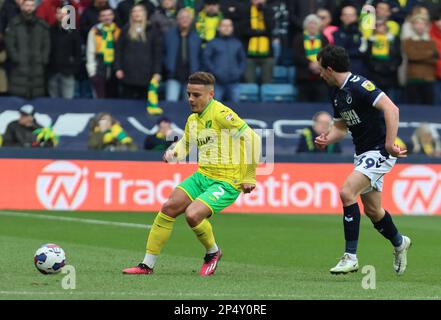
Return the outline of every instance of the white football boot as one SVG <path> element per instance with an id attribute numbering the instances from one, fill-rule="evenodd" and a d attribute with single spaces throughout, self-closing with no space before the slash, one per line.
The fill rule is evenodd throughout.
<path id="1" fill-rule="evenodd" d="M 338 263 L 334 268 L 330 269 L 330 273 L 335 275 L 342 274 L 357 272 L 359 268 L 358 263 L 358 259 L 356 258 L 351 258 L 350 254 L 345 253 Z"/>
<path id="2" fill-rule="evenodd" d="M 403 240 L 402 249 L 400 250 L 395 249 L 394 252 L 394 260 L 393 265 L 394 269 L 397 274 L 397 275 L 401 275 L 405 272 L 407 265 L 407 253 L 412 244 L 411 239 L 406 236 L 402 236 Z"/>

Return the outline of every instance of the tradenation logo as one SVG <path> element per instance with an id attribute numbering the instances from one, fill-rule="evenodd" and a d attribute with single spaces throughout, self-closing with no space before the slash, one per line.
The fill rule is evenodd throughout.
<path id="1" fill-rule="evenodd" d="M 396 206 L 405 214 L 415 214 L 419 215 L 428 214 L 432 214 L 440 210 L 441 204 L 441 172 L 437 172 L 428 166 L 420 165 L 415 165 L 405 169 L 399 173 L 399 178 L 393 183 L 393 196 Z"/>
<path id="2" fill-rule="evenodd" d="M 87 181 L 88 172 L 88 168 L 81 168 L 72 162 L 66 161 L 55 161 L 43 168 L 42 172 L 38 177 L 36 183 L 36 192 L 40 201 L 46 209 L 67 210 L 74 210 L 79 208 L 86 198 L 88 191 L 88 179 Z"/>

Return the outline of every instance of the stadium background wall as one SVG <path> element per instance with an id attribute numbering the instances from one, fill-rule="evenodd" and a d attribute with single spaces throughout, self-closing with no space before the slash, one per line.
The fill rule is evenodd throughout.
<path id="1" fill-rule="evenodd" d="M 17 109 L 25 103 L 32 103 L 36 109 L 36 119 L 42 126 L 53 126 L 54 131 L 60 135 L 60 143 L 57 149 L 69 151 L 73 150 L 80 151 L 86 151 L 89 129 L 88 122 L 97 114 L 101 112 L 109 112 L 119 121 L 123 127 L 139 146 L 143 145 L 146 134 L 155 132 L 155 127 L 158 117 L 146 115 L 145 102 L 132 100 L 117 100 L 97 99 L 93 100 L 81 99 L 66 100 L 62 99 L 39 98 L 31 101 L 27 101 L 17 97 L 0 97 L 0 134 L 3 134 L 8 123 L 19 116 Z M 280 103 L 240 103 L 230 105 L 249 125 L 256 129 L 268 129 L 273 130 L 274 144 L 274 154 L 279 155 L 294 156 L 300 132 L 312 122 L 311 120 L 315 112 L 324 110 L 332 113 L 332 104 Z M 438 135 L 441 134 L 441 114 L 439 107 L 417 106 L 400 106 L 400 121 L 399 136 L 407 143 L 415 129 L 422 122 L 430 122 Z M 164 114 L 171 119 L 176 131 L 183 130 L 190 111 L 187 103 L 183 102 L 175 103 L 161 102 L 160 106 L 164 109 Z M 352 154 L 354 150 L 349 134 L 342 142 L 342 147 L 345 154 Z"/>
<path id="2" fill-rule="evenodd" d="M 60 136 L 60 145 L 55 149 L 22 149 L 0 148 L 0 209 L 33 210 L 54 210 L 157 211 L 174 185 L 187 176 L 195 169 L 195 165 L 169 166 L 160 162 L 162 154 L 151 152 L 97 152 L 87 151 L 88 123 L 93 116 L 104 111 L 112 113 L 140 146 L 146 134 L 155 130 L 156 117 L 146 115 L 144 101 L 116 100 L 87 100 L 75 99 L 71 100 L 40 98 L 30 101 L 14 97 L 0 97 L 0 134 L 4 133 L 8 123 L 18 117 L 18 108 L 26 103 L 32 103 L 36 108 L 38 121 L 45 126 L 51 125 Z M 273 174 L 259 177 L 259 184 L 256 192 L 240 199 L 225 212 L 276 213 L 312 213 L 341 214 L 341 206 L 338 197 L 338 190 L 344 178 L 352 169 L 353 146 L 349 135 L 343 142 L 344 155 L 329 155 L 325 157 L 294 154 L 300 130 L 310 124 L 313 113 L 324 109 L 332 113 L 330 104 L 241 103 L 230 106 L 254 128 L 274 129 L 274 141 L 275 165 Z M 400 162 L 385 179 L 384 206 L 394 214 L 441 215 L 441 167 L 440 160 L 414 155 Z M 441 113 L 437 107 L 400 106 L 400 137 L 407 141 L 419 123 L 429 121 L 440 134 L 441 130 Z M 185 102 L 175 103 L 162 102 L 161 106 L 177 128 L 182 130 L 189 113 L 189 107 Z"/>
<path id="3" fill-rule="evenodd" d="M 108 160 L 100 159 L 103 155 L 99 152 L 61 152 L 57 150 L 16 150 L 4 148 L 0 150 L 0 210 L 74 210 L 97 211 L 157 211 L 167 198 L 174 186 L 191 174 L 196 168 L 196 164 L 185 164 L 171 165 L 152 159 L 159 159 L 159 154 L 153 153 L 138 152 L 131 154 L 130 160 L 123 160 L 123 154 L 105 153 Z M 282 162 L 288 159 L 281 158 L 275 164 L 271 174 L 258 177 L 258 187 L 253 194 L 239 197 L 235 204 L 227 209 L 225 213 L 333 214 L 341 214 L 341 207 L 338 191 L 345 177 L 353 168 L 350 158 L 332 157 L 325 163 L 318 162 L 318 157 L 297 157 L 298 162 Z M 384 206 L 394 214 L 427 215 L 441 215 L 441 163 L 428 163 L 421 158 L 415 157 L 401 162 L 395 166 L 392 172 L 386 175 L 383 200 Z"/>

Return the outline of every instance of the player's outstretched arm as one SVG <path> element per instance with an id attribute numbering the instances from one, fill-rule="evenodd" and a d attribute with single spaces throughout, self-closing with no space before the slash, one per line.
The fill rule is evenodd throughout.
<path id="1" fill-rule="evenodd" d="M 383 94 L 375 106 L 378 109 L 383 111 L 385 119 L 386 127 L 386 136 L 385 147 L 389 154 L 395 157 L 403 158 L 407 156 L 407 150 L 401 149 L 395 142 L 397 137 L 399 121 L 399 109 L 392 101 L 387 95 Z"/>
<path id="2" fill-rule="evenodd" d="M 339 141 L 345 137 L 347 133 L 348 130 L 346 124 L 342 121 L 335 121 L 333 126 L 328 134 L 322 134 L 315 139 L 315 143 L 316 147 L 320 149 L 324 149 L 327 145 L 335 143 Z"/>

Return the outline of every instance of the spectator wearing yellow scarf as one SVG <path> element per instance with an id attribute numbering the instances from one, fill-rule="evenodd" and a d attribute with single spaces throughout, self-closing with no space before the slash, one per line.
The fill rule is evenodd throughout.
<path id="1" fill-rule="evenodd" d="M 208 42 L 215 38 L 218 26 L 220 22 L 223 18 L 223 14 L 220 10 L 219 0 L 205 0 L 204 4 L 204 8 L 197 16 L 196 25 L 196 29 L 199 36 L 202 40 L 204 47 L 206 42 Z"/>
<path id="2" fill-rule="evenodd" d="M 247 68 L 245 74 L 245 81 L 253 83 L 259 82 L 257 78 L 257 68 L 261 68 L 261 83 L 268 83 L 272 81 L 273 58 L 273 54 L 271 46 L 271 41 L 272 31 L 274 27 L 274 19 L 271 8 L 266 5 L 266 0 L 251 0 L 251 5 L 248 10 L 248 19 L 243 31 L 246 36 L 246 46 L 248 58 L 247 61 Z"/>
<path id="3" fill-rule="evenodd" d="M 95 150 L 124 151 L 133 151 L 137 149 L 137 146 L 132 139 L 122 127 L 120 123 L 107 112 L 104 112 L 99 114 L 91 121 L 88 142 L 88 149 Z"/>
<path id="4" fill-rule="evenodd" d="M 116 97 L 115 93 L 117 92 L 116 83 L 116 79 L 114 74 L 115 44 L 118 39 L 120 34 L 120 30 L 114 22 L 114 15 L 113 10 L 109 7 L 105 7 L 100 10 L 99 17 L 100 23 L 96 25 L 90 30 L 88 35 L 86 51 L 87 60 L 86 67 L 88 74 L 91 79 L 95 97 L 100 98 Z"/>
<path id="5" fill-rule="evenodd" d="M 303 32 L 296 35 L 293 42 L 294 63 L 296 67 L 296 83 L 299 89 L 299 100 L 307 102 L 321 102 L 328 98 L 327 88 L 320 76 L 320 68 L 317 59 L 317 55 L 320 50 L 328 44 L 328 39 L 321 33 L 321 20 L 316 14 L 311 14 L 304 19 L 303 26 Z"/>
<path id="6" fill-rule="evenodd" d="M 366 60 L 366 65 L 368 69 L 368 77 L 389 96 L 395 97 L 398 87 L 398 69 L 402 62 L 401 47 L 399 39 L 389 32 L 386 21 L 384 20 L 376 20 L 376 28 L 373 34 L 367 41 Z"/>

